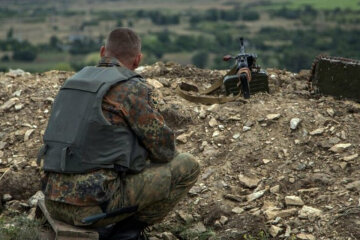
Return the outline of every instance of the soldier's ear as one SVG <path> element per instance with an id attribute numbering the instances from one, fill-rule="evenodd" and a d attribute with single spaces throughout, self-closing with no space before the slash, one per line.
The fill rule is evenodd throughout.
<path id="1" fill-rule="evenodd" d="M 105 56 L 105 52 L 106 52 L 105 46 L 101 46 L 100 51 L 100 56 L 103 57 Z"/>
<path id="2" fill-rule="evenodd" d="M 142 59 L 142 54 L 141 53 L 139 54 L 135 57 L 133 65 L 134 69 L 135 69 L 139 66 Z"/>

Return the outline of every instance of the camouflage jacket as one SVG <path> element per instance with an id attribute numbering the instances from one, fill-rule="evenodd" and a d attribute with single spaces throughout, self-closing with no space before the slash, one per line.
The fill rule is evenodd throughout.
<path id="1" fill-rule="evenodd" d="M 135 133 L 142 144 L 148 151 L 150 161 L 158 163 L 165 163 L 170 161 L 174 156 L 176 151 L 173 131 L 166 125 L 162 116 L 155 108 L 152 97 L 152 88 L 148 85 L 144 79 L 136 78 L 118 84 L 112 87 L 103 99 L 102 106 L 103 113 L 106 118 L 111 124 L 124 126 L 129 128 Z M 110 197 L 114 187 L 117 178 L 117 174 L 116 170 L 109 170 L 101 169 L 89 173 L 81 174 L 71 174 L 45 173 L 43 180 L 44 192 L 47 199 L 79 206 L 84 206 L 97 205 L 107 201 Z M 120 66 L 120 64 L 115 58 L 102 58 L 97 67 L 105 67 Z"/>

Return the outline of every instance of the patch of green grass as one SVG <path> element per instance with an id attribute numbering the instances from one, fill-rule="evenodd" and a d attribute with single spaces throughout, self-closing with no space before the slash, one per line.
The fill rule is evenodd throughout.
<path id="1" fill-rule="evenodd" d="M 25 216 L 19 216 L 12 219 L 10 219 L 0 218 L 0 239 L 3 240 L 40 240 L 40 223 L 37 221 L 27 219 Z"/>

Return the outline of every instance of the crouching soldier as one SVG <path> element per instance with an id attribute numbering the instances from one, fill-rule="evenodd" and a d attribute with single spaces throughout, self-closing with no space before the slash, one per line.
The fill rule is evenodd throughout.
<path id="1" fill-rule="evenodd" d="M 101 60 L 96 67 L 86 67 L 67 80 L 61 88 L 54 103 L 48 125 L 43 138 L 44 144 L 40 152 L 40 158 L 44 158 L 44 168 L 45 175 L 43 179 L 46 206 L 50 214 L 54 218 L 75 226 L 84 226 L 99 229 L 101 239 L 141 239 L 140 235 L 144 227 L 161 221 L 188 191 L 196 181 L 200 171 L 197 161 L 189 154 L 176 151 L 173 131 L 166 125 L 162 116 L 154 107 L 151 88 L 141 76 L 132 70 L 138 67 L 142 57 L 141 50 L 141 41 L 138 35 L 128 28 L 117 28 L 110 33 L 105 44 L 100 50 Z"/>

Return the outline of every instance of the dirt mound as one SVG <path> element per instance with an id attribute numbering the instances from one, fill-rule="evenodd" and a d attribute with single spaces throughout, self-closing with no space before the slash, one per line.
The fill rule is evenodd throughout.
<path id="1" fill-rule="evenodd" d="M 206 88 L 226 72 L 197 69 L 192 66 L 183 66 L 172 63 L 158 63 L 154 65 L 138 68 L 139 72 L 156 88 L 155 94 L 157 108 L 162 112 L 167 122 L 176 131 L 179 150 L 189 152 L 198 157 L 203 172 L 189 194 L 167 218 L 164 222 L 151 228 L 153 239 L 253 239 L 342 239 L 359 239 L 360 223 L 357 216 L 360 208 L 359 154 L 360 138 L 359 133 L 360 105 L 354 102 L 312 95 L 307 90 L 308 70 L 296 74 L 281 70 L 269 69 L 270 94 L 257 94 L 251 97 L 248 103 L 234 102 L 218 105 L 207 106 L 186 101 L 175 94 L 175 87 L 183 81 Z M 39 180 L 40 173 L 35 163 L 37 151 L 41 144 L 41 137 L 45 128 L 53 100 L 60 86 L 71 73 L 55 71 L 33 75 L 19 71 L 0 75 L 0 195 L 9 194 L 17 200 L 25 200 L 40 188 L 40 184 L 28 184 Z M 22 181 L 12 176 L 24 175 Z"/>

